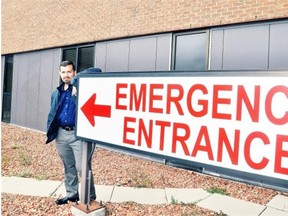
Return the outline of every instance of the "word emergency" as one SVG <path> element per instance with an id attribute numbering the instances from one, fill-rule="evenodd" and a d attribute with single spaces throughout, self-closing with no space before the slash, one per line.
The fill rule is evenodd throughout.
<path id="1" fill-rule="evenodd" d="M 205 85 L 201 83 L 186 84 L 174 83 L 142 83 L 137 82 L 127 83 L 123 82 L 116 85 L 115 109 L 119 111 L 126 111 L 127 115 L 123 116 L 123 143 L 129 145 L 145 149 L 152 149 L 158 153 L 164 152 L 171 156 L 179 155 L 182 159 L 194 160 L 198 159 L 202 162 L 206 160 L 218 165 L 225 162 L 233 166 L 245 166 L 252 170 L 263 170 L 270 166 L 274 173 L 288 176 L 288 87 L 284 85 L 272 85 L 268 87 L 259 85 L 249 86 L 242 84 L 215 84 Z"/>

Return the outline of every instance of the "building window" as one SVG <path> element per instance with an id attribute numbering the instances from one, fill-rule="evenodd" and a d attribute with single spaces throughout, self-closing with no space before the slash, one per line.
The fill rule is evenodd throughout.
<path id="1" fill-rule="evenodd" d="M 11 104 L 12 88 L 13 70 L 13 56 L 6 56 L 5 59 L 4 71 L 3 90 L 2 112 L 2 121 L 10 123 L 11 117 Z"/>
<path id="2" fill-rule="evenodd" d="M 173 63 L 172 68 L 175 70 L 206 70 L 208 63 L 208 33 L 206 32 L 184 33 L 174 35 L 174 56 L 172 63 Z"/>
<path id="3" fill-rule="evenodd" d="M 79 72 L 91 67 L 94 67 L 94 46 L 81 46 L 83 47 L 78 47 L 66 48 L 62 50 L 62 60 L 69 60 L 74 62 L 76 67 L 76 71 Z"/>

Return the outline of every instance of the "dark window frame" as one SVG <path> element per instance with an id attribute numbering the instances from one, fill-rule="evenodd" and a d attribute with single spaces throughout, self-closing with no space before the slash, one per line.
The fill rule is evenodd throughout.
<path id="1" fill-rule="evenodd" d="M 2 96 L 2 106 L 1 121 L 4 122 L 10 123 L 11 121 L 11 110 L 12 100 L 13 82 L 13 75 L 14 59 L 14 55 L 7 55 L 6 57 L 5 55 L 4 66 L 3 85 L 2 91 L 3 89 Z M 8 67 L 8 59 L 11 58 L 10 60 L 12 60 L 11 64 L 11 71 Z M 11 79 L 7 80 L 9 75 L 8 73 L 10 73 Z M 7 112 L 10 114 L 5 114 Z M 10 90 L 10 92 L 8 91 L 6 90 Z"/>
<path id="2" fill-rule="evenodd" d="M 61 54 L 61 61 L 65 60 L 67 59 L 63 59 L 63 52 L 64 54 L 65 50 L 69 50 L 76 49 L 76 58 L 74 64 L 75 64 L 75 68 L 77 72 L 82 72 L 78 70 L 79 66 L 79 50 L 83 48 L 87 48 L 92 47 L 93 49 L 93 68 L 95 65 L 95 44 L 88 44 L 86 45 L 75 46 L 71 46 L 63 48 L 62 47 Z"/>

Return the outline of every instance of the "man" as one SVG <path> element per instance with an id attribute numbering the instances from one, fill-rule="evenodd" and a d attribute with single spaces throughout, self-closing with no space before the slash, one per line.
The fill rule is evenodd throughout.
<path id="1" fill-rule="evenodd" d="M 71 82 L 76 74 L 74 62 L 68 61 L 64 61 L 59 65 L 60 72 L 59 72 L 62 82 L 52 94 L 51 99 L 51 108 L 48 115 L 47 130 L 47 144 L 55 139 L 56 143 L 56 147 L 61 160 L 62 160 L 64 167 L 65 186 L 66 190 L 66 196 L 55 201 L 57 205 L 67 204 L 68 201 L 75 202 L 79 201 L 79 196 L 78 189 L 79 185 L 78 178 L 79 173 L 81 176 L 82 160 L 82 141 L 77 139 L 75 135 L 75 117 L 77 108 L 76 99 L 76 95 L 71 93 L 73 88 Z M 91 200 L 95 200 L 96 198 L 95 188 L 92 174 L 90 189 L 90 196 Z M 89 163 L 91 167 L 91 160 Z"/>

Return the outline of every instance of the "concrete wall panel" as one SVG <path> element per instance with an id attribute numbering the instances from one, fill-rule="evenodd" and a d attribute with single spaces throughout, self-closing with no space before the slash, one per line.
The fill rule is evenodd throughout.
<path id="1" fill-rule="evenodd" d="M 284 23 L 282 23 L 271 25 L 270 32 L 270 47 L 269 64 L 269 68 L 274 69 L 287 69 L 288 67 L 288 22 Z"/>
<path id="2" fill-rule="evenodd" d="M 11 123 L 30 128 L 42 131 L 46 131 L 47 114 L 50 108 L 50 97 L 52 92 L 59 84 L 59 78 L 58 69 L 60 61 L 60 49 L 52 49 L 54 50 L 49 50 L 37 52 L 25 53 L 14 55 L 13 85 L 11 111 Z"/>

